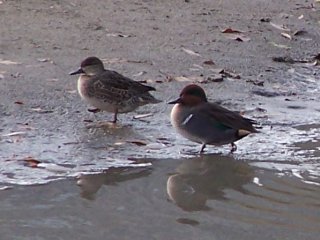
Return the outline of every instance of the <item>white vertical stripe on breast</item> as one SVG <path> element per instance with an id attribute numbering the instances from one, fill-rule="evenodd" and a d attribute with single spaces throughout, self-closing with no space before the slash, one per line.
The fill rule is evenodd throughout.
<path id="1" fill-rule="evenodd" d="M 186 117 L 184 121 L 183 120 L 182 125 L 186 125 L 191 119 L 193 116 L 193 114 L 190 114 L 190 115 Z"/>

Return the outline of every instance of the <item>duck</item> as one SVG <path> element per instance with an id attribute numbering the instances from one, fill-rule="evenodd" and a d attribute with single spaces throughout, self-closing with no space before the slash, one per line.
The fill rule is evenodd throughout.
<path id="1" fill-rule="evenodd" d="M 178 99 L 168 102 L 170 104 L 174 104 L 170 116 L 171 123 L 175 130 L 185 138 L 197 143 L 201 144 L 200 153 L 203 153 L 207 145 L 213 145 L 218 146 L 227 144 L 231 144 L 231 152 L 236 151 L 237 147 L 235 142 L 247 136 L 252 133 L 256 133 L 260 132 L 253 126 L 258 123 L 251 119 L 243 117 L 238 113 L 227 109 L 215 103 L 212 103 L 208 101 L 205 91 L 199 86 L 195 84 L 189 84 L 183 88 Z"/>
<path id="2" fill-rule="evenodd" d="M 134 111 L 139 107 L 148 104 L 156 104 L 162 102 L 148 92 L 157 90 L 153 87 L 142 84 L 122 75 L 115 71 L 105 69 L 102 61 L 94 56 L 92 57 L 88 57 L 82 61 L 79 69 L 70 73 L 70 75 L 76 75 L 80 74 L 77 84 L 77 89 L 80 96 L 92 106 L 100 110 L 113 113 L 113 118 L 112 123 L 116 123 L 118 119 L 118 114 L 126 113 Z"/>

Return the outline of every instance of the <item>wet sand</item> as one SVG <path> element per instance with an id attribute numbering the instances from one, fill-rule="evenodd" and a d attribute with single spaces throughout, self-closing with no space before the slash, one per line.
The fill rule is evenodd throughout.
<path id="1" fill-rule="evenodd" d="M 304 1 L 240 1 L 236 0 L 214 1 L 100 1 L 0 1 L 0 187 L 9 188 L 0 192 L 1 239 L 201 239 L 319 239 L 319 186 L 320 172 L 319 143 L 320 100 L 319 67 L 313 64 L 320 48 L 320 6 L 312 0 Z M 207 157 L 180 154 L 200 147 L 176 135 L 169 123 L 170 106 L 165 104 L 168 100 L 176 98 L 182 87 L 191 82 L 199 83 L 207 92 L 209 99 L 231 109 L 241 111 L 262 124 L 261 133 L 250 136 L 238 142 L 238 150 L 230 157 L 228 147 L 208 147 Z M 103 59 L 106 67 L 155 87 L 157 98 L 163 100 L 161 104 L 143 107 L 132 113 L 119 116 L 120 124 L 114 127 L 100 125 L 112 118 L 112 114 L 87 112 L 88 106 L 76 93 L 76 79 L 67 73 L 78 68 L 82 59 L 94 55 Z M 242 31 L 237 38 L 221 32 L 227 28 Z M 273 57 L 287 57 L 297 61 L 293 63 L 276 62 Z M 225 73 L 222 82 L 212 81 L 222 69 Z M 134 116 L 149 113 L 150 117 L 137 120 Z M 36 167 L 30 166 L 29 158 L 40 162 Z M 81 189 L 76 184 L 82 172 Z"/>

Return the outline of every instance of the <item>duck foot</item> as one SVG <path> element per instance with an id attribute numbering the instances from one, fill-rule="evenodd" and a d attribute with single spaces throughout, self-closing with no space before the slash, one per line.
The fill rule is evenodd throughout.
<path id="1" fill-rule="evenodd" d="M 111 121 L 114 125 L 117 121 L 117 117 L 118 111 L 117 109 L 114 113 L 114 117 L 112 121 Z"/>
<path id="2" fill-rule="evenodd" d="M 201 149 L 199 153 L 202 154 L 204 153 L 204 150 L 206 146 L 206 144 L 202 144 Z"/>
<path id="3" fill-rule="evenodd" d="M 232 142 L 231 144 L 231 148 L 230 152 L 232 153 L 236 151 L 237 149 L 237 148 L 236 144 Z"/>

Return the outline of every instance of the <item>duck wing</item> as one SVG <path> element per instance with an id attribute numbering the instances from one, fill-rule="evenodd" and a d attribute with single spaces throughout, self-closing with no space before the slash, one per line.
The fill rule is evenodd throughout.
<path id="1" fill-rule="evenodd" d="M 119 89 L 124 90 L 140 93 L 142 93 L 150 91 L 155 91 L 156 89 L 150 86 L 144 85 L 129 78 L 122 75 L 115 71 L 106 70 L 98 77 L 101 79 L 102 83 L 111 88 Z"/>
<path id="2" fill-rule="evenodd" d="M 155 91 L 156 89 L 150 86 L 147 86 L 135 81 L 120 74 L 114 71 L 106 70 L 104 72 L 92 78 L 91 92 L 98 98 L 107 98 L 116 100 L 118 99 L 122 100 L 126 100 L 134 96 L 146 93 L 150 91 Z"/>
<path id="3" fill-rule="evenodd" d="M 233 129 L 240 130 L 240 129 L 245 130 L 252 132 L 258 132 L 253 125 L 258 123 L 252 119 L 246 118 L 235 112 L 229 110 L 217 104 L 213 103 L 206 103 L 196 107 L 198 108 L 198 113 L 204 117 L 208 118 L 220 123 L 221 124 Z"/>

